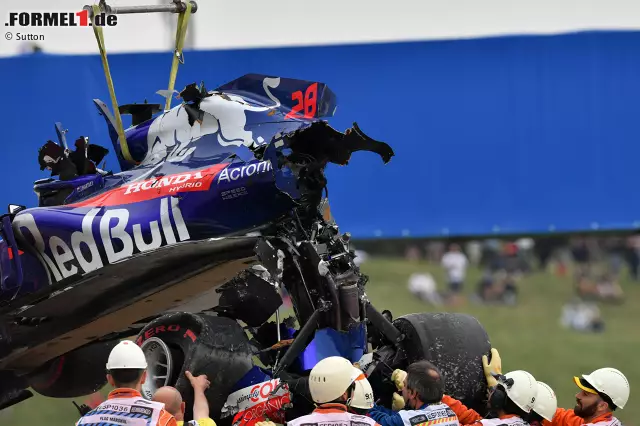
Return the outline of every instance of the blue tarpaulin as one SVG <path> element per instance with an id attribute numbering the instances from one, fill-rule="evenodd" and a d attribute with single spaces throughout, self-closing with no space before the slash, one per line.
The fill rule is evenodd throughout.
<path id="1" fill-rule="evenodd" d="M 331 125 L 344 131 L 355 120 L 368 135 L 391 144 L 397 154 L 386 167 L 374 153 L 355 153 L 348 167 L 329 166 L 329 202 L 341 228 L 357 237 L 394 237 L 578 231 L 600 229 L 628 229 L 640 226 L 640 199 L 635 192 L 640 175 L 637 164 L 640 153 L 640 32 L 596 32 L 554 36 L 536 36 L 341 46 L 185 52 L 186 63 L 179 70 L 176 89 L 203 80 L 210 89 L 250 72 L 326 82 L 338 97 L 338 109 Z M 4 131 L 2 143 L 2 187 L 0 203 L 35 204 L 32 181 L 49 175 L 38 168 L 37 149 L 48 139 L 55 140 L 54 122 L 61 120 L 71 141 L 81 135 L 89 136 L 91 141 L 112 149 L 104 122 L 92 105 L 92 97 L 110 102 L 99 56 L 53 56 L 36 54 L 0 60 L 3 101 L 0 115 Z M 156 91 L 167 87 L 171 53 L 109 55 L 119 104 L 148 101 L 163 104 Z M 106 167 L 118 171 L 117 159 L 110 153 Z"/>
<path id="2" fill-rule="evenodd" d="M 331 356 L 338 356 L 343 357 L 349 360 L 353 363 L 359 361 L 365 353 L 367 342 L 365 324 L 361 323 L 356 326 L 350 328 L 348 332 L 343 332 L 330 328 L 321 329 L 316 331 L 313 339 L 305 349 L 299 359 L 300 365 L 300 369 L 304 371 L 309 370 L 321 360 Z"/>

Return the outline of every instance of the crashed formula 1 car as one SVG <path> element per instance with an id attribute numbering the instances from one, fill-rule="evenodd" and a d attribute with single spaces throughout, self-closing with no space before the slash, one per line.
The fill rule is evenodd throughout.
<path id="1" fill-rule="evenodd" d="M 110 174 L 94 166 L 107 152 L 80 137 L 73 153 L 65 149 L 64 132 L 58 127 L 61 146 L 49 141 L 40 151 L 40 165 L 59 177 L 35 182 L 39 207 L 9 206 L 9 213 L 1 216 L 0 267 L 0 402 L 3 408 L 28 398 L 34 392 L 57 399 L 89 395 L 105 385 L 105 362 L 112 347 L 122 338 L 134 338 L 149 360 L 149 378 L 142 389 L 147 398 L 161 385 L 176 385 L 187 402 L 187 421 L 191 415 L 192 392 L 183 371 L 208 375 L 212 385 L 207 394 L 213 419 L 220 425 L 249 424 L 263 414 L 279 422 L 313 409 L 306 380 L 309 370 L 322 358 L 338 354 L 363 367 L 381 404 L 389 404 L 394 390 L 389 373 L 419 359 L 430 359 L 445 372 L 447 393 L 483 413 L 485 393 L 481 356 L 490 352 L 489 336 L 475 318 L 463 314 L 419 313 L 393 319 L 391 313 L 374 308 L 364 292 L 367 279 L 356 266 L 349 234 L 340 232 L 329 211 L 324 170 L 329 163 L 346 165 L 355 151 L 374 151 L 386 164 L 394 154 L 390 146 L 367 137 L 356 124 L 342 134 L 325 122 L 336 110 L 336 96 L 324 83 L 249 74 L 211 91 L 193 83 L 180 93 L 182 104 L 164 112 L 156 103 L 123 105 L 119 111 L 132 116 L 132 126 L 126 130 L 126 141 L 119 141 L 112 116 L 104 102 L 93 100 L 106 122 L 122 171 Z M 284 292 L 291 296 L 293 315 L 281 319 Z"/>

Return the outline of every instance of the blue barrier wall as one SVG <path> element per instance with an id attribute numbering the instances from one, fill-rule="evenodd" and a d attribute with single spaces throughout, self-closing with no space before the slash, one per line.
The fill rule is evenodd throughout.
<path id="1" fill-rule="evenodd" d="M 569 35 L 320 47 L 186 52 L 186 63 L 180 68 L 176 88 L 203 79 L 209 89 L 251 72 L 327 82 L 338 97 L 338 109 L 332 125 L 343 130 L 356 120 L 365 132 L 392 145 L 397 156 L 385 167 L 374 153 L 356 153 L 348 167 L 329 166 L 329 193 L 333 211 L 342 229 L 358 237 L 428 236 L 634 228 L 640 225 L 640 199 L 635 192 L 640 175 L 638 160 L 640 156 L 640 32 L 594 32 Z M 1 206 L 10 203 L 35 204 L 32 182 L 49 174 L 38 170 L 37 148 L 48 139 L 55 140 L 54 121 L 61 121 L 70 131 L 69 138 L 88 134 L 92 141 L 112 149 L 103 121 L 90 100 L 96 96 L 111 105 L 99 57 L 33 55 L 0 60 L 3 101 L 0 113 L 3 130 Z M 110 62 L 119 103 L 163 101 L 154 91 L 167 87 L 170 53 L 110 55 Z M 117 170 L 117 160 L 110 154 L 106 168 Z"/>

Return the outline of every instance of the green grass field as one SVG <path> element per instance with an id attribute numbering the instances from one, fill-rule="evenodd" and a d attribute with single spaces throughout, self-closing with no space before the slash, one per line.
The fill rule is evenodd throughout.
<path id="1" fill-rule="evenodd" d="M 561 307 L 572 295 L 571 279 L 567 277 L 560 278 L 548 273 L 536 273 L 524 278 L 520 284 L 519 305 L 514 307 L 490 307 L 468 304 L 456 310 L 476 316 L 487 330 L 493 345 L 500 351 L 504 371 L 523 369 L 530 371 L 537 379 L 546 382 L 555 389 L 561 407 L 574 407 L 576 389 L 571 377 L 605 366 L 617 367 L 626 375 L 632 386 L 631 397 L 626 409 L 615 414 L 628 426 L 634 426 L 633 418 L 640 415 L 640 405 L 635 403 L 637 391 L 634 387 L 640 380 L 640 364 L 636 364 L 636 350 L 640 350 L 640 333 L 636 332 L 640 323 L 640 285 L 623 279 L 622 283 L 626 296 L 625 304 L 618 306 L 600 306 L 606 325 L 606 332 L 598 334 L 583 334 L 563 329 L 559 325 Z M 444 281 L 444 276 L 438 267 L 392 259 L 374 259 L 361 267 L 371 277 L 366 293 L 378 309 L 390 309 L 396 317 L 408 313 L 434 310 L 429 306 L 411 298 L 406 286 L 408 276 L 417 271 L 431 270 L 440 286 Z M 41 425 L 71 425 L 77 420 L 78 415 L 70 400 L 55 400 L 37 396 L 0 414 L 0 425 L 22 426 Z M 465 291 L 472 292 L 479 277 L 479 270 L 470 270 Z"/>

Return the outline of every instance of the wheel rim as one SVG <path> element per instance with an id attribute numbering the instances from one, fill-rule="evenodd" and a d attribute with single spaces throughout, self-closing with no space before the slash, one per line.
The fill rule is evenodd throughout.
<path id="1" fill-rule="evenodd" d="M 168 346 L 161 340 L 155 337 L 151 337 L 140 346 L 145 355 L 148 364 L 147 371 L 147 379 L 142 386 L 142 393 L 143 397 L 150 400 L 158 389 L 169 384 L 170 379 L 173 367 L 173 362 L 171 352 Z"/>

